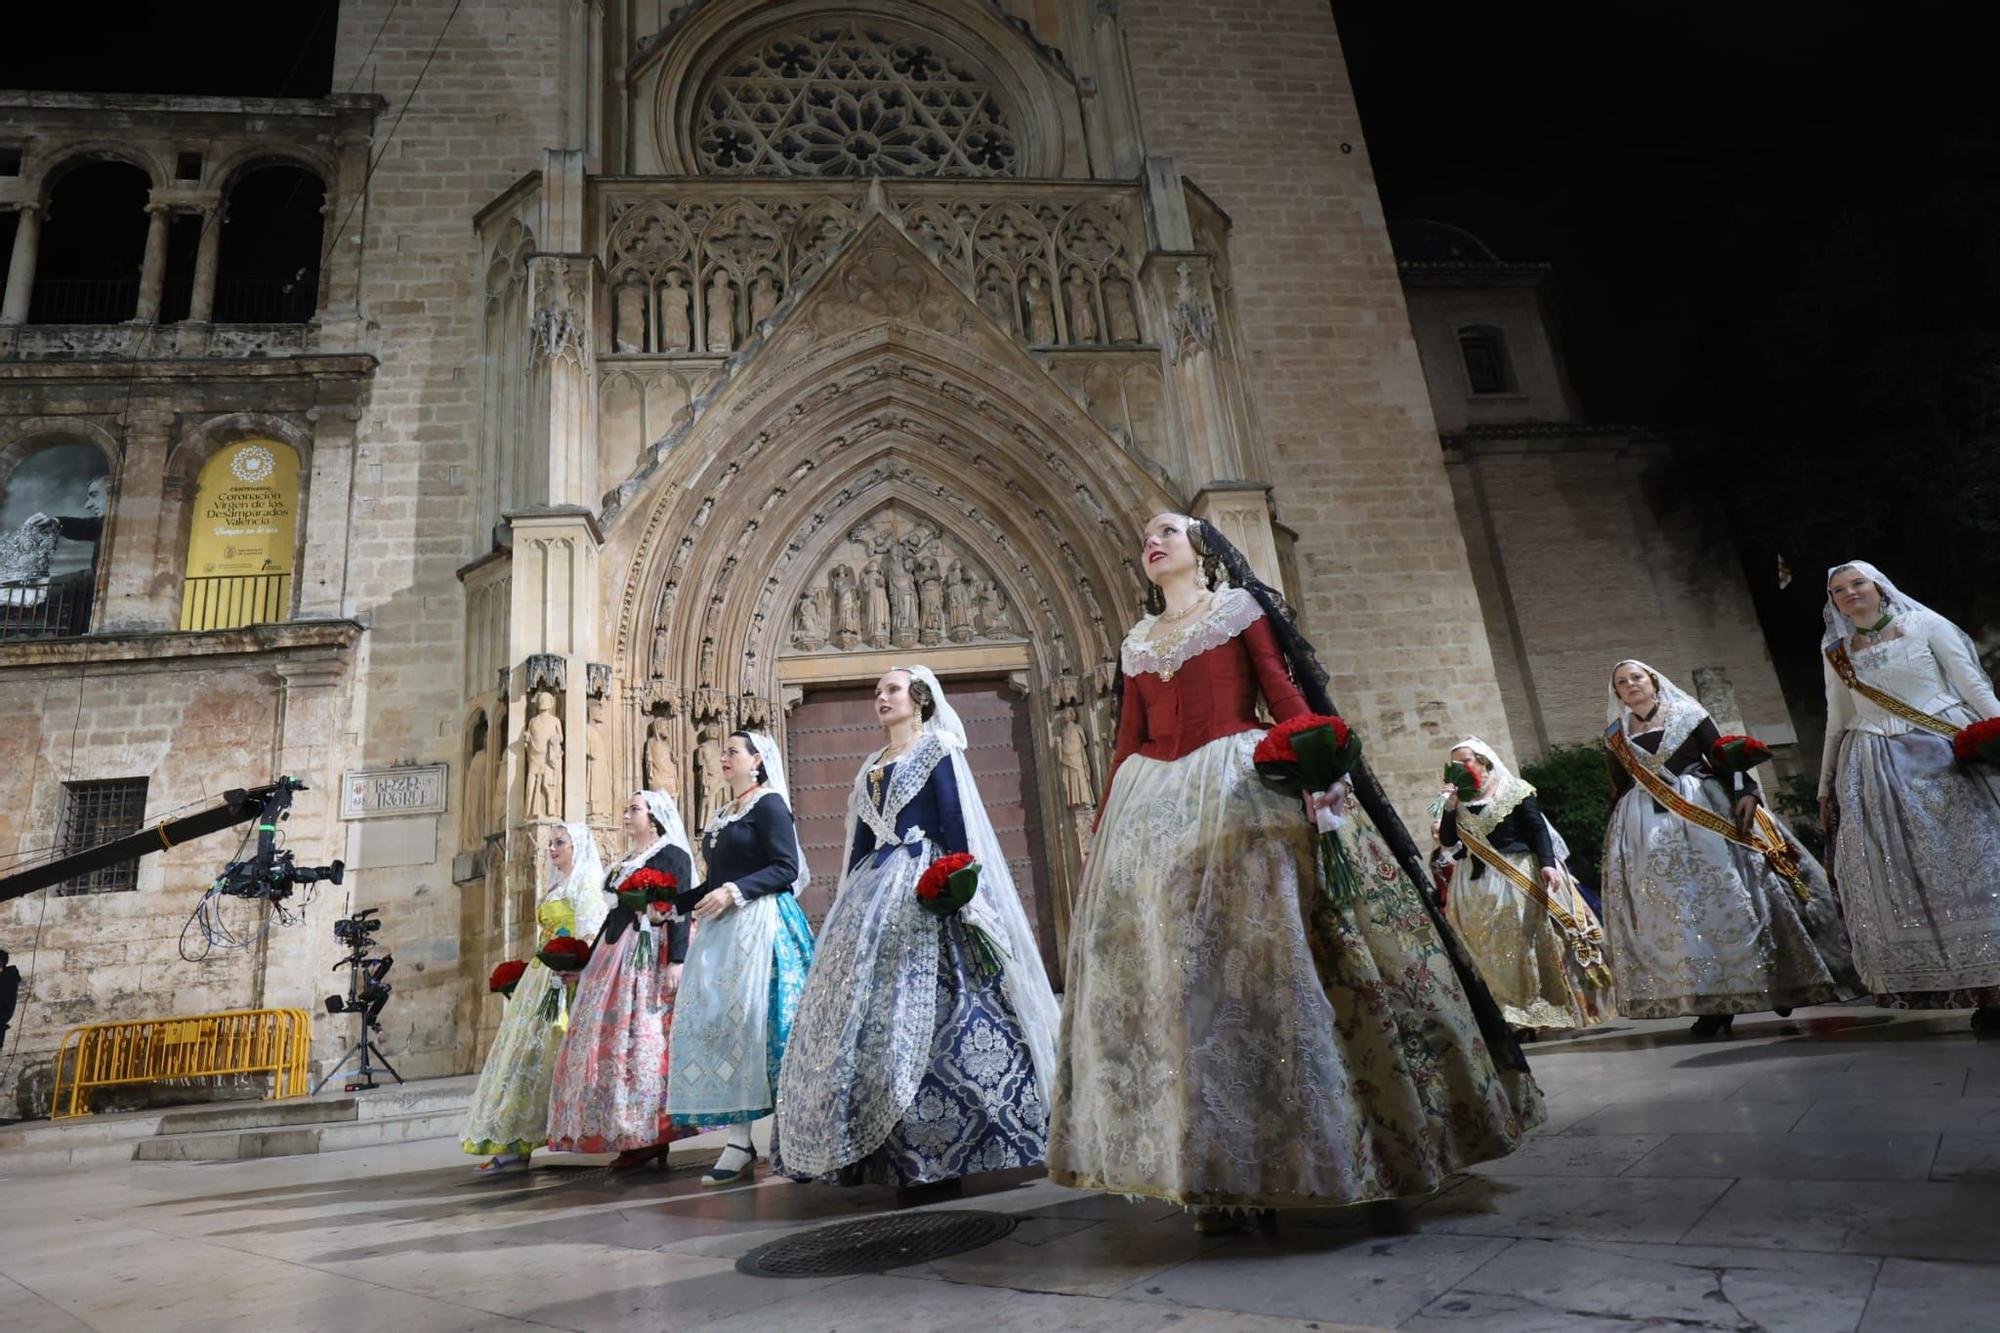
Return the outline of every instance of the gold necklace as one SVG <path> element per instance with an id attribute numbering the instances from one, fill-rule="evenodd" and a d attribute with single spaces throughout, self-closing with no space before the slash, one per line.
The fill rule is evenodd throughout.
<path id="1" fill-rule="evenodd" d="M 1195 620 L 1184 628 L 1164 636 L 1149 634 L 1145 645 L 1159 659 L 1172 658 L 1202 626 L 1202 621 Z M 1213 593 L 1209 594 L 1171 619 L 1164 614 L 1156 618 L 1156 626 L 1190 618 L 1196 609 L 1205 609 L 1213 602 Z M 1178 670 L 1177 666 L 1169 666 L 1158 672 L 1163 682 L 1170 682 Z"/>
<path id="2" fill-rule="evenodd" d="M 1167 625 L 1176 624 L 1208 606 L 1213 600 L 1213 592 L 1205 592 L 1179 612 L 1170 612 L 1164 611 L 1156 617 L 1156 625 Z"/>

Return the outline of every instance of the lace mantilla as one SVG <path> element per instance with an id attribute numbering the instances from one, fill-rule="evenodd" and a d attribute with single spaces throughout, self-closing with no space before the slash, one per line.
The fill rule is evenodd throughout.
<path id="1" fill-rule="evenodd" d="M 1686 700 L 1676 700 L 1662 723 L 1662 739 L 1656 751 L 1649 752 L 1643 747 L 1628 744 L 1628 750 L 1639 763 L 1654 773 L 1661 773 L 1686 740 L 1708 717 L 1706 711 Z M 1629 713 L 1626 728 L 1628 741 L 1632 733 Z"/>
<path id="2" fill-rule="evenodd" d="M 879 811 L 868 797 L 866 775 L 877 763 L 881 750 L 862 766 L 850 795 L 850 816 L 870 828 L 880 847 L 919 842 L 926 836 L 924 829 L 912 828 L 907 835 L 897 835 L 895 824 L 902 808 L 921 791 L 939 762 L 945 757 L 945 746 L 935 733 L 926 732 L 896 764 Z"/>
<path id="3" fill-rule="evenodd" d="M 1484 841 L 1525 799 L 1536 794 L 1536 788 L 1516 775 L 1508 774 L 1495 792 L 1473 809 L 1470 803 L 1460 802 L 1457 820 L 1458 826 Z"/>
<path id="4" fill-rule="evenodd" d="M 704 848 L 722 828 L 743 818 L 766 797 L 777 794 L 773 789 L 768 787 L 758 792 L 756 798 L 735 809 L 733 802 L 724 804 L 701 832 Z"/>
<path id="5" fill-rule="evenodd" d="M 1128 634 L 1121 649 L 1121 668 L 1128 677 L 1151 672 L 1167 678 L 1190 660 L 1237 637 L 1264 614 L 1262 607 L 1247 590 L 1233 587 L 1217 590 L 1211 606 L 1182 639 L 1164 645 L 1146 641 L 1160 618 L 1151 614 L 1141 619 Z"/>

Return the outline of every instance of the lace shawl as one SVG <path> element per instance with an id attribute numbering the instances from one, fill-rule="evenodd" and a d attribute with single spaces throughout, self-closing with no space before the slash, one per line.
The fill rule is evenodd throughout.
<path id="1" fill-rule="evenodd" d="M 1187 661 L 1236 637 L 1265 614 L 1262 607 L 1248 591 L 1234 586 L 1216 590 L 1212 603 L 1181 640 L 1164 644 L 1150 644 L 1147 639 L 1160 617 L 1151 614 L 1141 618 L 1127 635 L 1121 650 L 1121 668 L 1128 677 L 1151 672 L 1164 676 L 1179 670 Z"/>

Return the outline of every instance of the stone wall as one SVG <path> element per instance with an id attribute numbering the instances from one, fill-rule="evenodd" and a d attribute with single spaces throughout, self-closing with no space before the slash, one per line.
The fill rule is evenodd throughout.
<path id="1" fill-rule="evenodd" d="M 342 5 L 333 86 L 376 90 L 390 103 L 378 129 L 363 235 L 359 213 L 337 248 L 335 287 L 358 278 L 367 349 L 381 360 L 368 409 L 359 425 L 345 610 L 370 627 L 345 737 L 355 766 L 411 761 L 451 763 L 454 809 L 459 801 L 457 724 L 462 702 L 463 606 L 456 570 L 490 547 L 490 534 L 474 531 L 472 491 L 479 426 L 482 275 L 474 215 L 540 162 L 558 134 L 557 70 L 563 5 L 482 3 L 460 7 L 406 111 L 402 108 L 453 6 L 446 0 L 367 0 Z M 464 1061 L 457 1039 L 461 902 L 450 871 L 455 842 L 446 826 L 432 864 L 356 872 L 356 902 L 383 907 L 384 942 L 398 954 L 391 1037 L 384 1047 L 406 1077 L 452 1072 Z M 432 970 L 436 983 L 420 982 L 410 970 L 419 961 Z"/>
<path id="2" fill-rule="evenodd" d="M 1134 0 L 1121 6 L 1150 154 L 1176 157 L 1184 175 L 1230 215 L 1232 276 L 1239 323 L 1249 350 L 1256 407 L 1271 446 L 1279 519 L 1297 530 L 1302 610 L 1333 678 L 1335 700 L 1361 722 L 1385 782 L 1405 802 L 1428 791 L 1439 748 L 1459 732 L 1477 731 L 1505 748 L 1508 724 L 1494 692 L 1494 670 L 1438 445 L 1428 397 L 1333 20 L 1321 0 Z"/>
<path id="3" fill-rule="evenodd" d="M 1548 746 L 1591 741 L 1605 727 L 1606 687 L 1612 666 L 1625 657 L 1642 658 L 1692 694 L 1696 667 L 1721 666 L 1728 672 L 1745 725 L 1774 744 L 1794 741 L 1793 727 L 1734 551 L 1705 530 L 1700 498 L 1666 477 L 1667 447 L 1617 435 L 1551 434 L 1510 439 L 1453 437 L 1449 471 L 1472 557 L 1518 754 L 1525 761 Z M 1816 752 L 1818 736 L 1808 736 L 1806 748 Z"/>

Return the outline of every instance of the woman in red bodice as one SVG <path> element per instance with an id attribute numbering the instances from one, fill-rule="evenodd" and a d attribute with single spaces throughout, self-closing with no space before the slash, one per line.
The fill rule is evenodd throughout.
<path id="1" fill-rule="evenodd" d="M 1275 719 L 1330 710 L 1323 672 L 1277 596 L 1212 527 L 1176 514 L 1159 514 L 1148 524 L 1141 557 L 1154 592 L 1122 648 L 1122 708 L 1113 765 L 1073 916 L 1049 1153 L 1050 1177 L 1065 1185 L 1165 1199 L 1198 1208 L 1206 1232 L 1240 1227 L 1248 1209 L 1332 1205 L 1429 1192 L 1455 1170 L 1511 1152 L 1541 1115 L 1540 1100 L 1503 1019 L 1417 884 L 1423 872 L 1414 847 L 1365 767 L 1354 774 L 1355 803 L 1344 789 L 1301 802 L 1266 785 L 1253 769 L 1260 697 Z M 1318 881 L 1310 815 L 1324 809 L 1364 878 L 1362 892 L 1338 903 Z"/>

